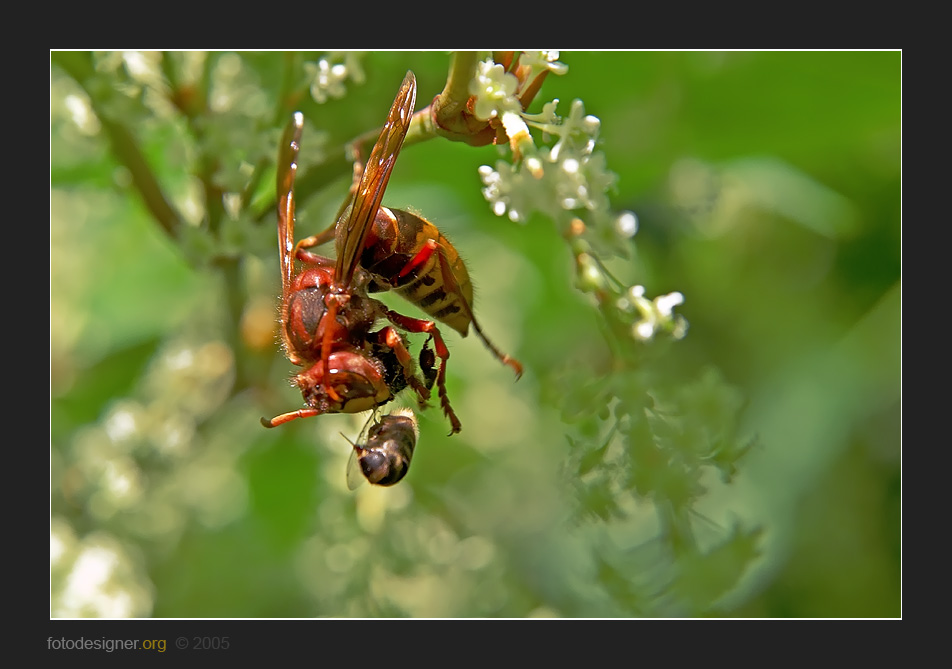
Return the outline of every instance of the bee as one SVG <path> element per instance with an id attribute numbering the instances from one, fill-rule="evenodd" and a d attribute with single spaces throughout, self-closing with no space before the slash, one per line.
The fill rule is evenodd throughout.
<path id="1" fill-rule="evenodd" d="M 391 414 L 386 415 L 377 420 L 375 414 L 367 421 L 356 443 L 350 442 L 353 449 L 349 458 L 346 472 L 348 488 L 353 490 L 362 482 L 361 475 L 371 484 L 382 486 L 392 486 L 404 478 L 408 471 L 419 434 L 416 417 L 411 409 L 398 409 Z"/>
<path id="2" fill-rule="evenodd" d="M 385 170 L 381 169 L 372 155 L 365 170 L 360 160 L 359 144 L 352 147 L 354 162 L 354 183 L 360 185 L 351 189 L 353 201 L 345 200 L 339 223 L 298 243 L 305 258 L 309 253 L 303 248 L 318 246 L 334 239 L 337 255 L 345 267 L 359 268 L 371 277 L 366 287 L 368 293 L 392 291 L 414 304 L 434 319 L 452 328 L 465 338 L 471 325 L 477 336 L 496 358 L 513 369 L 518 380 L 523 371 L 521 363 L 498 349 L 485 335 L 473 312 L 473 287 L 467 268 L 457 250 L 434 224 L 416 214 L 380 205 L 392 166 Z M 416 81 L 412 72 L 408 72 L 397 98 L 407 116 L 411 116 L 415 105 Z M 449 354 L 439 334 L 434 331 L 433 336 L 437 354 L 443 361 L 437 376 L 437 386 L 442 389 L 445 380 L 445 363 Z M 386 156 L 394 162 L 406 134 L 392 133 Z M 373 188 L 373 206 L 368 205 L 367 187 Z M 352 216 L 353 210 L 362 210 L 362 216 Z"/>
<path id="3" fill-rule="evenodd" d="M 366 293 L 373 277 L 359 266 L 355 250 L 363 247 L 364 236 L 379 208 L 379 202 L 410 124 L 416 89 L 413 74 L 409 72 L 396 96 L 384 126 L 355 187 L 352 201 L 336 222 L 341 246 L 336 261 L 303 250 L 306 240 L 294 242 L 295 207 L 294 184 L 303 125 L 303 115 L 296 111 L 286 129 L 279 149 L 277 177 L 278 216 L 277 228 L 282 284 L 281 313 L 281 334 L 288 361 L 305 368 L 293 377 L 294 384 L 301 390 L 306 407 L 260 421 L 266 427 L 274 427 L 295 419 L 330 413 L 359 413 L 388 403 L 402 388 L 411 387 L 421 405 L 426 404 L 434 381 L 453 435 L 462 428 L 445 390 L 445 364 L 449 354 L 436 324 L 397 313 Z M 428 355 L 426 374 L 435 381 L 419 380 L 404 338 L 398 329 L 407 332 L 426 332 L 432 340 L 440 365 L 434 375 Z M 391 323 L 378 330 L 372 329 L 379 320 Z"/>

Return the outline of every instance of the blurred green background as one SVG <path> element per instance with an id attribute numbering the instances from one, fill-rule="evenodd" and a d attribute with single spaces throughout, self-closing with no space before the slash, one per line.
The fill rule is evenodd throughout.
<path id="1" fill-rule="evenodd" d="M 631 497 L 612 518 L 589 514 L 572 481 L 573 429 L 558 406 L 577 389 L 554 373 L 565 368 L 597 381 L 607 349 L 598 311 L 576 285 L 572 254 L 556 227 L 542 218 L 520 225 L 495 216 L 481 194 L 477 168 L 498 160 L 498 150 L 435 139 L 403 149 L 384 203 L 421 212 L 440 226 L 466 259 L 476 287 L 476 311 L 488 336 L 527 365 L 519 383 L 472 338 L 449 332 L 448 390 L 464 429 L 451 439 L 437 407 L 420 414 L 421 437 L 409 476 L 393 489 L 345 489 L 346 439 L 361 431 L 361 417 L 324 416 L 265 431 L 258 419 L 300 407 L 300 394 L 286 383 L 294 367 L 281 355 L 273 330 L 280 287 L 269 167 L 287 111 L 274 102 L 287 80 L 288 57 L 279 52 L 166 56 L 178 69 L 210 72 L 207 110 L 190 118 L 155 97 L 164 82 L 142 84 L 155 54 L 51 54 L 51 617 L 457 617 L 594 616 L 901 617 L 901 52 L 561 52 L 568 74 L 548 77 L 534 107 L 558 97 L 560 115 L 576 97 L 601 121 L 599 148 L 617 179 L 611 206 L 638 214 L 640 226 L 627 260 L 612 260 L 612 269 L 653 296 L 680 290 L 690 331 L 664 351 L 669 366 L 692 379 L 715 373 L 739 400 L 737 430 L 756 439 L 729 481 L 706 477 L 692 511 L 699 543 L 715 547 L 737 527 L 750 534 L 748 554 L 702 549 L 690 560 L 660 539 L 655 500 Z M 419 81 L 418 109 L 443 89 L 450 56 L 443 52 L 371 52 L 360 61 L 364 83 L 346 82 L 347 96 L 320 104 L 304 96 L 297 101 L 307 117 L 301 179 L 331 148 L 380 124 L 406 69 L 413 69 Z M 135 135 L 147 163 L 189 228 L 174 241 L 147 211 L 88 104 L 92 94 Z M 213 238 L 202 226 L 208 177 L 225 192 L 239 191 L 259 161 L 266 173 L 239 214 L 223 216 Z M 305 235 L 325 228 L 347 188 L 347 174 L 302 204 L 297 228 Z M 420 313 L 387 296 L 385 302 L 411 315 Z"/>

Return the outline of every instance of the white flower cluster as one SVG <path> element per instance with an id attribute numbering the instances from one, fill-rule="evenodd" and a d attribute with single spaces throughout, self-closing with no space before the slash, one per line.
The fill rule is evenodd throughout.
<path id="1" fill-rule="evenodd" d="M 514 74 L 508 73 L 502 65 L 488 60 L 478 64 L 476 77 L 471 81 L 469 88 L 470 95 L 475 96 L 474 115 L 481 120 L 490 120 L 501 116 L 506 112 L 521 113 L 522 107 L 516 95 L 520 83 Z"/>
<path id="2" fill-rule="evenodd" d="M 541 73 L 547 70 L 556 75 L 563 75 L 568 71 L 568 67 L 564 63 L 558 62 L 559 55 L 559 51 L 555 50 L 542 50 L 538 51 L 525 51 L 520 54 L 520 64 L 524 67 L 528 67 L 530 70 L 529 80 L 534 79 L 536 75 Z"/>
<path id="3" fill-rule="evenodd" d="M 594 151 L 600 122 L 596 117 L 584 114 L 584 104 L 579 100 L 574 101 L 567 119 L 560 119 L 553 113 L 558 100 L 548 104 L 541 115 L 520 114 L 520 118 L 525 124 L 540 128 L 546 135 L 557 135 L 560 139 L 551 147 L 536 147 L 528 132 L 516 142 L 522 158 L 511 165 L 500 159 L 494 167 L 482 166 L 479 171 L 484 187 L 482 193 L 497 215 L 507 214 L 512 221 L 524 221 L 529 212 L 538 211 L 563 223 L 579 215 L 576 210 L 589 212 L 583 217 L 589 225 L 602 223 L 615 217 L 610 214 L 607 192 L 615 184 L 616 176 L 607 169 L 603 153 Z M 516 123 L 507 124 L 504 117 L 504 125 L 511 139 L 510 125 L 518 127 Z"/>
<path id="4" fill-rule="evenodd" d="M 489 59 L 478 63 L 476 76 L 470 84 L 469 94 L 475 96 L 474 115 L 484 121 L 502 117 L 507 113 L 523 115 L 523 107 L 519 95 L 541 75 L 547 71 L 560 76 L 568 71 L 567 66 L 557 60 L 559 56 L 559 51 L 526 51 L 519 54 L 519 76 L 507 71 L 504 66 Z"/>
<path id="5" fill-rule="evenodd" d="M 469 91 L 476 97 L 473 114 L 482 119 L 499 118 L 509 138 L 515 161 L 511 164 L 500 159 L 494 167 L 486 165 L 479 167 L 485 197 L 497 215 L 507 215 L 513 221 L 524 222 L 532 212 L 539 212 L 566 226 L 573 219 L 582 218 L 588 226 L 596 228 L 606 223 L 614 226 L 616 217 L 610 212 L 607 193 L 614 185 L 617 177 L 607 169 L 603 153 L 595 151 L 600 125 L 598 117 L 586 114 L 581 99 L 572 103 L 567 117 L 561 119 L 556 112 L 558 99 L 547 103 L 540 114 L 525 113 L 518 97 L 519 79 L 492 61 L 483 61 Z M 545 70 L 560 74 L 567 70 L 565 65 L 556 61 L 557 52 L 534 52 L 520 55 L 520 64 L 540 73 Z M 542 130 L 543 138 L 558 137 L 552 146 L 536 146 L 530 133 L 530 127 Z"/>
<path id="6" fill-rule="evenodd" d="M 675 292 L 649 300 L 642 285 L 626 287 L 609 277 L 597 254 L 600 250 L 609 254 L 625 254 L 624 243 L 637 232 L 638 220 L 633 212 L 616 213 L 611 210 L 608 193 L 615 185 L 617 176 L 607 169 L 604 153 L 595 151 L 601 120 L 586 113 L 581 100 L 572 101 L 567 118 L 556 114 L 558 99 L 545 104 L 540 114 L 529 114 L 523 111 L 519 98 L 519 79 L 491 61 L 482 62 L 470 91 L 476 98 L 474 113 L 483 120 L 499 119 L 508 137 L 514 162 L 497 161 L 495 167 L 484 165 L 479 168 L 483 194 L 497 216 L 507 215 L 513 222 L 525 222 L 531 213 L 537 212 L 553 219 L 572 244 L 581 289 L 595 294 L 603 306 L 616 309 L 631 326 L 631 336 L 638 341 L 650 341 L 659 333 L 666 333 L 675 339 L 683 338 L 687 332 L 688 322 L 672 310 L 684 300 L 682 293 Z M 549 55 L 520 56 L 520 67 L 529 64 L 536 71 L 565 72 L 565 67 Z M 541 129 L 544 142 L 557 138 L 554 144 L 536 146 L 529 128 Z"/>
<path id="7" fill-rule="evenodd" d="M 304 68 L 307 75 L 311 80 L 310 91 L 314 100 L 319 103 L 323 103 L 332 98 L 338 99 L 344 96 L 346 92 L 344 82 L 349 79 L 358 84 L 363 83 L 365 76 L 360 64 L 363 53 L 347 51 L 348 52 L 329 52 L 315 63 L 309 62 L 304 63 Z"/>
<path id="8" fill-rule="evenodd" d="M 645 288 L 639 284 L 631 287 L 626 295 L 618 299 L 617 307 L 622 311 L 631 312 L 636 312 L 639 318 L 632 326 L 632 337 L 644 341 L 651 340 L 657 332 L 662 331 L 669 332 L 674 339 L 681 339 L 686 335 L 688 326 L 687 320 L 679 314 L 674 314 L 674 308 L 684 303 L 684 296 L 679 292 L 673 292 L 650 300 L 645 297 Z"/>

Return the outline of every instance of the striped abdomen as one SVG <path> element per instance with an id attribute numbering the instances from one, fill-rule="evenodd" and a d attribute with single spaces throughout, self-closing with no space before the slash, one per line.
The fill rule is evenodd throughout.
<path id="1" fill-rule="evenodd" d="M 359 264 L 374 277 L 368 288 L 370 292 L 392 290 L 418 307 L 434 319 L 451 327 L 465 337 L 471 321 L 472 285 L 466 268 L 457 251 L 433 224 L 418 216 L 404 211 L 381 207 L 375 220 Z M 426 260 L 401 276 L 407 266 L 413 264 L 430 241 L 435 242 L 435 248 Z"/>

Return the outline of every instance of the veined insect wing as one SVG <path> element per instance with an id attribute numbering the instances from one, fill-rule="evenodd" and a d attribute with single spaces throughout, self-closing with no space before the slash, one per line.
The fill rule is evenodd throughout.
<path id="1" fill-rule="evenodd" d="M 346 471 L 346 481 L 348 490 L 356 490 L 365 480 L 359 464 L 357 448 L 352 448 L 347 464 Z"/>
<path id="2" fill-rule="evenodd" d="M 366 480 L 361 469 L 359 461 L 359 455 L 362 450 L 362 444 L 366 443 L 367 435 L 370 426 L 376 419 L 376 412 L 374 411 L 365 423 L 357 437 L 356 441 L 351 441 L 349 437 L 341 433 L 344 438 L 352 446 L 346 467 L 346 481 L 348 490 L 355 490 Z"/>

